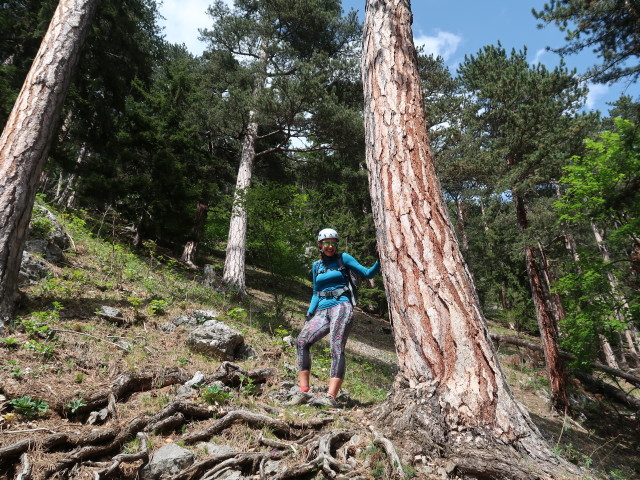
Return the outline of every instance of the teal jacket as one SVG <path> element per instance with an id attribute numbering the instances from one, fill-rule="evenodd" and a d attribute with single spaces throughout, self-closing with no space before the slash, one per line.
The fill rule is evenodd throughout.
<path id="1" fill-rule="evenodd" d="M 324 310 L 345 302 L 350 302 L 349 297 L 345 294 L 337 298 L 329 297 L 319 297 L 317 293 L 323 291 L 330 291 L 346 287 L 347 283 L 344 275 L 338 269 L 339 267 L 337 257 L 339 253 L 331 257 L 325 257 L 325 261 L 318 260 L 312 264 L 312 271 L 316 273 L 313 283 L 313 295 L 306 315 L 312 315 L 319 310 Z M 354 257 L 346 253 L 342 253 L 342 258 L 344 265 L 358 274 L 366 278 L 371 279 L 380 272 L 380 265 L 378 261 L 370 268 L 368 269 L 357 262 Z"/>

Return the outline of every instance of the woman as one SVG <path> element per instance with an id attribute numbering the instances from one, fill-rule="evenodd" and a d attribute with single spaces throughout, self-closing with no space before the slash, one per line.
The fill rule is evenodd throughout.
<path id="1" fill-rule="evenodd" d="M 367 278 L 373 278 L 381 269 L 378 261 L 369 270 L 360 264 L 348 253 L 337 254 L 339 236 L 335 230 L 327 228 L 320 231 L 318 235 L 318 245 L 322 257 L 312 265 L 313 277 L 313 295 L 307 313 L 305 324 L 296 341 L 297 353 L 297 365 L 299 373 L 300 392 L 308 392 L 311 366 L 310 347 L 321 338 L 330 333 L 331 369 L 326 404 L 336 406 L 335 400 L 343 382 L 345 370 L 345 346 L 352 324 L 353 311 L 347 277 L 340 269 L 340 255 L 344 266 Z"/>

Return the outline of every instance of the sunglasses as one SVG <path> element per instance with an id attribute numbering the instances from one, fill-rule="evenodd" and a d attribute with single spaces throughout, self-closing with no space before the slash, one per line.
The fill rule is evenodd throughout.
<path id="1" fill-rule="evenodd" d="M 326 241 L 321 243 L 323 243 L 323 246 L 327 247 L 331 246 L 332 247 L 336 247 L 338 246 L 338 242 L 330 242 Z"/>

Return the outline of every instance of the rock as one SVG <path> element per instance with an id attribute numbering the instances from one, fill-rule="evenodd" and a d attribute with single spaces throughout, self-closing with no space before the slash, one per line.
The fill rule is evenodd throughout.
<path id="1" fill-rule="evenodd" d="M 124 318 L 121 311 L 116 308 L 108 306 L 101 306 L 98 312 L 98 316 L 112 322 L 122 324 L 120 323 L 124 323 Z"/>
<path id="2" fill-rule="evenodd" d="M 25 250 L 22 256 L 22 261 L 19 274 L 18 283 L 19 286 L 24 286 L 37 283 L 42 279 L 46 277 L 50 274 L 50 269 L 44 261 L 38 259 Z"/>
<path id="3" fill-rule="evenodd" d="M 32 253 L 40 253 L 44 259 L 50 263 L 59 264 L 64 260 L 63 251 L 69 247 L 71 243 L 69 236 L 67 235 L 53 213 L 41 205 L 35 205 L 29 227 L 25 249 Z"/>
<path id="4" fill-rule="evenodd" d="M 194 463 L 195 459 L 195 454 L 189 450 L 183 448 L 174 443 L 169 443 L 154 452 L 147 466 L 143 467 L 141 478 L 144 480 L 154 480 L 168 477 L 179 473 Z"/>
<path id="5" fill-rule="evenodd" d="M 204 267 L 204 285 L 209 288 L 211 288 L 215 285 L 216 281 L 216 276 L 215 271 L 213 265 L 207 264 Z"/>
<path id="6" fill-rule="evenodd" d="M 176 326 L 184 326 L 192 329 L 197 327 L 205 323 L 206 321 L 215 319 L 219 316 L 219 312 L 212 310 L 195 310 L 189 313 L 175 317 L 171 321 L 171 323 Z"/>
<path id="7" fill-rule="evenodd" d="M 197 371 L 192 379 L 185 383 L 186 388 L 187 387 L 192 387 L 200 383 L 204 380 L 204 376 L 201 371 Z"/>
<path id="8" fill-rule="evenodd" d="M 215 456 L 227 454 L 234 454 L 235 450 L 231 447 L 227 445 L 221 445 L 215 444 L 208 442 L 204 442 L 197 445 L 207 456 Z"/>
<path id="9" fill-rule="evenodd" d="M 198 327 L 191 332 L 187 340 L 187 344 L 193 351 L 217 358 L 228 360 L 234 360 L 244 344 L 244 339 L 241 333 L 225 324 L 214 320 L 208 320 L 202 326 Z"/>
<path id="10" fill-rule="evenodd" d="M 160 326 L 160 330 L 166 333 L 172 333 L 176 330 L 177 326 L 172 323 L 166 323 Z"/>
<path id="11" fill-rule="evenodd" d="M 176 395 L 176 399 L 193 398 L 195 398 L 198 394 L 198 393 L 194 388 L 184 385 L 180 385 L 177 390 Z"/>

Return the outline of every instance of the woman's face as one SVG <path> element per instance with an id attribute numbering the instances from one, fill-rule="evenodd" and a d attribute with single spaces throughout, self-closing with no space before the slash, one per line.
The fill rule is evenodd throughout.
<path id="1" fill-rule="evenodd" d="M 330 257 L 336 254 L 337 251 L 338 241 L 337 239 L 325 239 L 319 242 L 319 246 L 324 254 L 326 256 Z"/>

